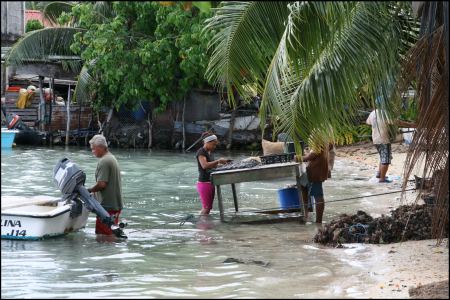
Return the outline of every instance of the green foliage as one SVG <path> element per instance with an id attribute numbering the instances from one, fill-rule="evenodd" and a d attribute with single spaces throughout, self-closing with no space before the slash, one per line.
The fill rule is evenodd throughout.
<path id="1" fill-rule="evenodd" d="M 99 14 L 93 8 L 94 4 L 84 3 L 77 5 L 72 9 L 72 13 L 79 26 L 87 29 L 87 32 L 76 34 L 71 49 L 80 55 L 84 61 L 96 61 L 87 68 L 95 83 L 93 103 L 95 107 L 114 106 L 117 110 L 122 104 L 131 109 L 136 107 L 143 100 L 149 100 L 154 102 L 157 111 L 162 111 L 170 101 L 181 101 L 192 88 L 199 87 L 205 84 L 204 74 L 209 58 L 206 53 L 209 36 L 201 35 L 202 23 L 211 14 L 199 12 L 197 8 L 185 12 L 181 3 L 167 7 L 162 6 L 157 2 L 113 2 L 114 14 L 108 17 Z"/>
<path id="2" fill-rule="evenodd" d="M 400 119 L 409 121 L 413 121 L 417 120 L 417 112 L 418 114 L 417 102 L 413 99 L 408 99 L 404 102 L 406 102 L 406 107 L 403 111 L 400 116 Z"/>
<path id="3" fill-rule="evenodd" d="M 247 96 L 244 86 L 255 83 L 262 98 L 260 110 L 261 128 L 265 128 L 264 120 L 275 117 L 280 120 L 277 129 L 290 135 L 295 141 L 309 139 L 310 135 L 319 135 L 325 144 L 328 138 L 326 134 L 329 127 L 342 129 L 350 125 L 356 112 L 362 108 L 359 92 L 365 85 L 368 100 L 380 96 L 384 99 L 382 108 L 392 112 L 397 98 L 393 97 L 402 59 L 410 45 L 417 39 L 418 31 L 416 22 L 411 15 L 410 4 L 400 5 L 396 2 L 298 1 L 294 2 L 224 1 L 207 22 L 206 29 L 216 31 L 210 45 L 212 53 L 206 74 L 211 83 L 228 91 L 229 101 L 233 103 L 232 90 L 236 90 L 240 96 Z M 341 129 L 345 142 L 350 142 L 350 134 Z"/>
<path id="4" fill-rule="evenodd" d="M 354 125 L 344 127 L 339 129 L 340 130 L 335 130 L 335 141 L 336 145 L 349 145 L 357 142 L 370 140 L 371 134 L 371 126 L 364 124 Z"/>
<path id="5" fill-rule="evenodd" d="M 44 27 L 40 21 L 38 20 L 29 20 L 26 25 L 25 33 L 32 31 L 37 30 L 44 28 Z"/>

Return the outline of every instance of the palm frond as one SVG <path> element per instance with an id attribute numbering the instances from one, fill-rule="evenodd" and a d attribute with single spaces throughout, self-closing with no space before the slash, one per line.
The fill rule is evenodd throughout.
<path id="1" fill-rule="evenodd" d="M 74 5 L 70 3 L 66 2 L 61 2 L 57 1 L 59 2 L 52 2 L 46 5 L 43 12 L 44 17 L 47 19 L 54 25 L 58 24 L 58 20 L 57 20 L 61 15 L 63 12 L 70 13 Z"/>
<path id="2" fill-rule="evenodd" d="M 448 103 L 448 76 L 449 72 L 448 65 L 448 2 L 423 2 L 421 25 L 421 38 L 406 55 L 403 73 L 404 77 L 404 87 L 411 82 L 416 82 L 417 98 L 418 104 L 417 128 L 408 152 L 404 168 L 404 177 L 403 188 L 406 189 L 406 181 L 415 170 L 417 165 L 424 165 L 422 177 L 435 177 L 436 195 L 436 204 L 433 209 L 432 232 L 434 237 L 439 240 L 444 237 L 445 230 L 448 226 L 449 190 L 448 174 L 449 170 L 449 131 L 448 122 L 449 118 Z M 423 192 L 419 190 L 418 197 Z"/>
<path id="3" fill-rule="evenodd" d="M 232 88 L 235 88 L 238 93 L 245 98 L 249 96 L 244 87 L 247 84 L 256 84 L 261 92 L 266 72 L 272 57 L 277 48 L 280 39 L 285 29 L 284 22 L 289 13 L 286 2 L 222 2 L 220 7 L 215 9 L 215 15 L 206 21 L 205 30 L 213 31 L 214 35 L 209 44 L 212 53 L 205 76 L 214 85 L 222 90 L 226 87 L 228 91 L 229 103 L 234 104 Z"/>
<path id="4" fill-rule="evenodd" d="M 89 88 L 93 86 L 93 79 L 90 73 L 89 72 L 89 67 L 95 64 L 97 62 L 95 61 L 91 61 L 83 66 L 79 75 L 78 74 L 78 79 L 76 87 L 74 93 L 74 101 L 76 101 L 80 103 L 85 103 L 89 101 L 90 101 L 91 97 L 91 88 Z"/>
<path id="5" fill-rule="evenodd" d="M 70 49 L 74 34 L 83 31 L 83 29 L 76 28 L 58 27 L 56 28 L 46 28 L 28 33 L 22 38 L 11 48 L 6 57 L 6 64 L 11 65 L 22 65 L 29 61 L 33 61 L 50 62 L 55 56 L 62 60 L 74 61 L 67 66 L 70 70 L 78 73 L 81 66 L 81 58 L 74 54 Z"/>
<path id="6" fill-rule="evenodd" d="M 104 20 L 106 20 L 110 18 L 115 16 L 115 12 L 113 8 L 113 3 L 110 1 L 96 1 L 94 4 L 93 8 L 96 13 Z"/>
<path id="7" fill-rule="evenodd" d="M 262 114 L 272 113 L 278 116 L 284 122 L 280 129 L 306 140 L 313 133 L 322 134 L 324 144 L 331 138 L 329 131 L 330 126 L 337 128 L 351 124 L 360 102 L 356 90 L 366 83 L 371 90 L 372 95 L 379 94 L 385 99 L 392 99 L 395 80 L 399 67 L 399 59 L 398 52 L 404 50 L 403 40 L 408 33 L 403 30 L 401 25 L 389 11 L 390 7 L 383 4 L 363 3 L 302 2 L 292 5 L 290 14 L 288 18 L 286 34 L 282 39 L 270 66 L 262 102 Z M 386 110 L 393 110 L 392 101 L 383 101 Z"/>

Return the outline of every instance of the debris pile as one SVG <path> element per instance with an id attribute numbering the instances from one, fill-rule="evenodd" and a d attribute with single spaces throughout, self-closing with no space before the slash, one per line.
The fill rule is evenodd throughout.
<path id="1" fill-rule="evenodd" d="M 416 240 L 431 239 L 431 232 L 432 214 L 433 206 L 425 205 L 403 205 L 390 212 L 392 216 L 387 216 L 383 215 L 378 218 L 373 218 L 363 211 L 359 211 L 354 215 L 343 214 L 329 224 L 318 230 L 318 233 L 314 237 L 314 242 L 332 246 L 341 246 L 342 243 L 372 243 L 374 244 L 398 242 L 408 240 Z"/>

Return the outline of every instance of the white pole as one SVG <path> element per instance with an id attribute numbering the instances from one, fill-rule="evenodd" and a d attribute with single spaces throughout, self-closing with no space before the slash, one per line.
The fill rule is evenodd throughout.
<path id="1" fill-rule="evenodd" d="M 67 116 L 66 129 L 66 136 L 65 145 L 68 146 L 69 144 L 69 140 L 70 122 L 70 117 L 71 119 L 70 112 L 70 105 L 71 91 L 71 87 L 69 83 L 67 102 L 66 107 Z"/>

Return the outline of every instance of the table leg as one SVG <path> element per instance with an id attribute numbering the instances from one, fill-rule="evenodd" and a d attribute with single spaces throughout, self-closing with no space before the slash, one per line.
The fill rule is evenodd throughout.
<path id="1" fill-rule="evenodd" d="M 304 215 L 305 217 L 304 208 L 305 210 L 303 203 L 301 187 L 300 180 L 300 176 L 299 167 L 296 166 L 295 168 L 296 174 L 296 183 L 299 196 L 299 202 L 301 207 L 300 214 L 301 214 L 300 219 L 300 223 L 304 223 Z"/>
<path id="2" fill-rule="evenodd" d="M 223 223 L 224 221 L 224 212 L 222 198 L 221 190 L 220 185 L 216 185 L 218 198 L 218 203 L 220 215 L 220 219 Z"/>
<path id="3" fill-rule="evenodd" d="M 234 183 L 231 184 L 232 188 L 233 198 L 234 201 L 235 211 L 238 212 L 238 204 L 237 197 L 236 188 Z"/>

